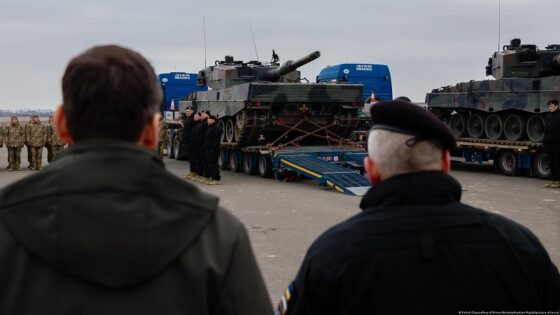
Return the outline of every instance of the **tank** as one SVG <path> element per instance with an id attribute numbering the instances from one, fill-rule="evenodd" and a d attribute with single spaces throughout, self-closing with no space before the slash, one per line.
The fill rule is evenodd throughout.
<path id="1" fill-rule="evenodd" d="M 454 135 L 458 138 L 463 138 L 518 141 L 541 142 L 544 136 L 544 116 L 548 110 L 547 101 L 560 98 L 560 44 L 549 45 L 542 51 L 535 45 L 521 45 L 521 39 L 512 39 L 509 45 L 504 46 L 502 51 L 494 53 L 489 59 L 486 68 L 486 75 L 493 76 L 495 80 L 473 81 L 465 82 L 436 89 L 426 95 L 426 101 L 428 108 L 447 124 Z"/>
<path id="2" fill-rule="evenodd" d="M 301 138 L 301 144 L 312 144 L 323 143 L 331 137 L 348 137 L 358 123 L 358 111 L 363 105 L 362 96 L 363 86 L 356 84 L 344 84 L 304 83 L 298 68 L 320 57 L 320 52 L 316 51 L 295 61 L 290 60 L 280 65 L 278 56 L 273 52 L 272 62 L 249 61 L 245 62 L 236 60 L 231 56 L 227 56 L 222 60 L 217 60 L 214 65 L 199 71 L 198 81 L 199 85 L 207 85 L 210 90 L 197 92 L 192 95 L 192 102 L 198 111 L 207 110 L 218 117 L 223 133 L 222 142 L 245 146 L 259 145 L 290 141 Z M 319 129 L 322 136 L 302 136 Z"/>

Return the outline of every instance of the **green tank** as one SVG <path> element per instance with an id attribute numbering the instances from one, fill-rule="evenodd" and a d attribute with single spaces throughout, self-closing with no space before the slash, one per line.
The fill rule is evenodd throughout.
<path id="1" fill-rule="evenodd" d="M 494 53 L 489 59 L 485 74 L 493 76 L 496 80 L 473 81 L 465 82 L 436 89 L 426 95 L 426 102 L 429 109 L 448 125 L 453 134 L 458 138 L 465 138 L 499 140 L 541 142 L 544 136 L 544 116 L 547 111 L 547 101 L 560 98 L 560 45 L 549 45 L 543 50 L 538 49 L 536 45 L 522 45 L 520 39 L 512 39 L 510 44 L 503 47 L 503 51 Z"/>
<path id="2" fill-rule="evenodd" d="M 273 52 L 273 57 L 270 63 L 255 61 L 244 62 L 235 60 L 232 56 L 226 56 L 224 60 L 217 60 L 214 65 L 199 71 L 198 84 L 208 86 L 209 91 L 199 91 L 191 95 L 192 103 L 198 111 L 207 110 L 219 118 L 219 123 L 224 131 L 222 141 L 240 146 L 262 145 L 273 142 L 280 138 L 285 142 L 292 140 L 321 127 L 332 126 L 329 130 L 340 137 L 348 137 L 358 124 L 358 111 L 363 106 L 362 93 L 362 85 L 348 84 L 302 83 L 301 73 L 296 69 L 318 58 L 321 54 L 317 51 L 295 61 L 290 60 L 280 65 L 278 55 Z M 313 137 L 304 137 L 301 144 L 311 144 L 325 138 Z"/>

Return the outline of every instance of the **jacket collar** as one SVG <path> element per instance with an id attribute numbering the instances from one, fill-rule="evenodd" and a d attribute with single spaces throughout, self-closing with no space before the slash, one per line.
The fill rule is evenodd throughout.
<path id="1" fill-rule="evenodd" d="M 154 162 L 164 168 L 163 162 L 156 156 L 154 152 L 133 142 L 110 139 L 96 139 L 94 140 L 86 140 L 71 144 L 68 149 L 61 154 L 61 158 L 69 156 L 91 152 L 102 151 L 111 151 L 111 155 L 119 152 L 126 152 L 136 154 L 140 157 L 150 159 Z"/>
<path id="2" fill-rule="evenodd" d="M 461 186 L 452 176 L 440 171 L 425 171 L 398 175 L 385 180 L 374 186 L 365 194 L 359 207 L 363 210 L 381 206 L 394 206 L 407 205 L 430 204 L 444 204 L 454 202 L 459 202 L 461 197 Z"/>

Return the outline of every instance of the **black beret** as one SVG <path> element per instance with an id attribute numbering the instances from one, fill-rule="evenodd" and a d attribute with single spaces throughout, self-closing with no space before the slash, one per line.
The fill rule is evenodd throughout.
<path id="1" fill-rule="evenodd" d="M 186 110 L 190 110 L 188 109 L 193 110 L 193 107 L 192 106 L 188 106 L 184 109 Z"/>
<path id="2" fill-rule="evenodd" d="M 429 111 L 415 104 L 397 100 L 383 101 L 374 104 L 370 109 L 372 130 L 379 129 L 411 135 L 415 137 L 417 141 L 428 140 L 437 142 L 443 149 L 452 149 L 456 147 L 456 140 L 448 127 Z"/>
<path id="3" fill-rule="evenodd" d="M 217 120 L 216 116 L 212 115 L 209 115 L 208 119 L 210 119 Z"/>

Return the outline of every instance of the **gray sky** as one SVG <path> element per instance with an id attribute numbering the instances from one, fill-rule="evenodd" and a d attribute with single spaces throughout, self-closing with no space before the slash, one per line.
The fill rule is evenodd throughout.
<path id="1" fill-rule="evenodd" d="M 30 1 L 0 0 L 0 109 L 33 108 L 51 109 L 61 102 L 60 79 L 69 59 L 92 45 L 114 43 L 130 47 L 140 52 L 150 60 L 158 73 L 174 71 L 196 72 L 204 67 L 203 15 L 206 19 L 207 59 L 210 64 L 228 54 L 240 60 L 255 60 L 256 56 L 251 37 L 250 23 L 253 30 L 260 60 L 270 60 L 271 50 L 275 49 L 282 61 L 298 58 L 315 50 L 321 51 L 322 57 L 301 68 L 302 74 L 312 81 L 324 66 L 342 63 L 380 63 L 389 65 L 392 75 L 394 96 L 406 95 L 417 101 L 423 101 L 426 92 L 438 87 L 472 79 L 485 79 L 484 69 L 488 58 L 498 48 L 498 0 L 408 0 L 328 0 L 284 1 L 162 0 L 158 1 L 136 0 L 84 0 L 80 1 L 58 0 Z M 501 0 L 501 45 L 507 44 L 512 37 L 520 37 L 525 44 L 536 44 L 541 48 L 552 43 L 560 43 L 557 33 L 559 25 L 560 0 Z"/>

